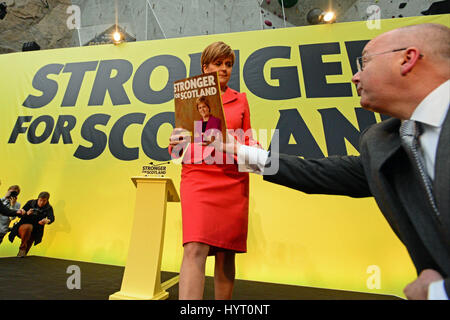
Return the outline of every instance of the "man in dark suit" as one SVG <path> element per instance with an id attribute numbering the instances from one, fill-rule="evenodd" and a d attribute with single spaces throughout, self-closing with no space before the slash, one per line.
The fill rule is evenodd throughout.
<path id="1" fill-rule="evenodd" d="M 389 115 L 393 118 L 374 125 L 361 134 L 360 145 L 360 156 L 333 156 L 316 160 L 308 160 L 288 155 L 271 153 L 239 144 L 229 143 L 217 147 L 235 153 L 249 169 L 264 174 L 272 162 L 279 161 L 279 169 L 275 174 L 263 176 L 265 180 L 309 193 L 344 195 L 355 197 L 374 197 L 380 209 L 395 233 L 406 247 L 417 270 L 418 278 L 403 289 L 407 299 L 447 299 L 450 295 L 450 115 L 448 111 L 450 99 L 450 28 L 434 24 L 423 24 L 396 29 L 378 36 L 366 45 L 358 62 L 358 71 L 352 79 L 361 98 L 361 104 L 365 109 Z"/>

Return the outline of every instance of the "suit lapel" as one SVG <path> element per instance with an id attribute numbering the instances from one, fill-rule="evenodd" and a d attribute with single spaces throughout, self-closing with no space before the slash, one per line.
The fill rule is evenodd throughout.
<path id="1" fill-rule="evenodd" d="M 442 126 L 438 144 L 435 162 L 435 176 L 433 186 L 433 190 L 437 206 L 444 222 L 448 229 L 450 229 L 450 157 L 450 112 L 447 112 L 446 118 Z"/>
<path id="2" fill-rule="evenodd" d="M 401 143 L 398 132 L 401 122 L 397 119 L 392 118 L 383 122 L 383 129 L 377 132 L 376 139 L 377 140 L 372 142 L 377 146 L 371 150 L 372 154 L 371 156 L 375 161 L 375 167 L 374 169 L 378 172 L 380 172 L 385 164 L 389 162 L 389 161 L 401 147 Z"/>

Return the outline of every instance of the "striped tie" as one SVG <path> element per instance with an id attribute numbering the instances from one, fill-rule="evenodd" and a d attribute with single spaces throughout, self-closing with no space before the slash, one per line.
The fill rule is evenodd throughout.
<path id="1" fill-rule="evenodd" d="M 422 127 L 419 123 L 412 120 L 406 120 L 401 123 L 399 134 L 402 142 L 402 145 L 410 158 L 416 166 L 420 175 L 421 180 L 426 191 L 427 197 L 432 208 L 439 220 L 440 214 L 435 202 L 432 190 L 432 185 L 429 177 L 426 172 L 423 158 L 422 154 L 420 150 L 419 142 L 419 138 L 422 133 Z"/>

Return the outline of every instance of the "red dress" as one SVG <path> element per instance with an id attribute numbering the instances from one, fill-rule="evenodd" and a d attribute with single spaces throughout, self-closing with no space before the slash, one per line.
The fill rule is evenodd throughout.
<path id="1" fill-rule="evenodd" d="M 181 196 L 183 235 L 183 245 L 190 242 L 201 242 L 211 246 L 210 255 L 219 250 L 223 249 L 238 252 L 246 252 L 248 223 L 249 183 L 248 173 L 239 172 L 237 164 L 207 164 L 204 162 L 196 164 L 183 164 L 181 176 L 180 192 Z M 240 93 L 228 87 L 222 97 L 227 129 L 241 129 L 245 131 L 251 128 L 249 108 L 245 93 Z"/>

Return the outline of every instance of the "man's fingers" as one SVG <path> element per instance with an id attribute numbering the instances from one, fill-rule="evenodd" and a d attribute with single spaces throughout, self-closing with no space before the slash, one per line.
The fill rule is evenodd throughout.
<path id="1" fill-rule="evenodd" d="M 185 142 L 189 142 L 189 137 L 182 135 L 177 135 L 172 137 L 171 137 L 169 141 L 169 144 L 173 147 Z"/>
<path id="2" fill-rule="evenodd" d="M 177 141 L 181 139 L 183 139 L 189 135 L 183 134 L 174 134 L 176 135 L 172 135 L 170 138 L 171 141 Z"/>
<path id="3" fill-rule="evenodd" d="M 177 132 L 174 130 L 171 135 L 169 139 L 171 142 L 174 141 L 179 141 L 181 138 L 181 140 L 191 136 L 191 134 L 190 132 L 183 129 L 183 131 L 179 131 Z"/>

